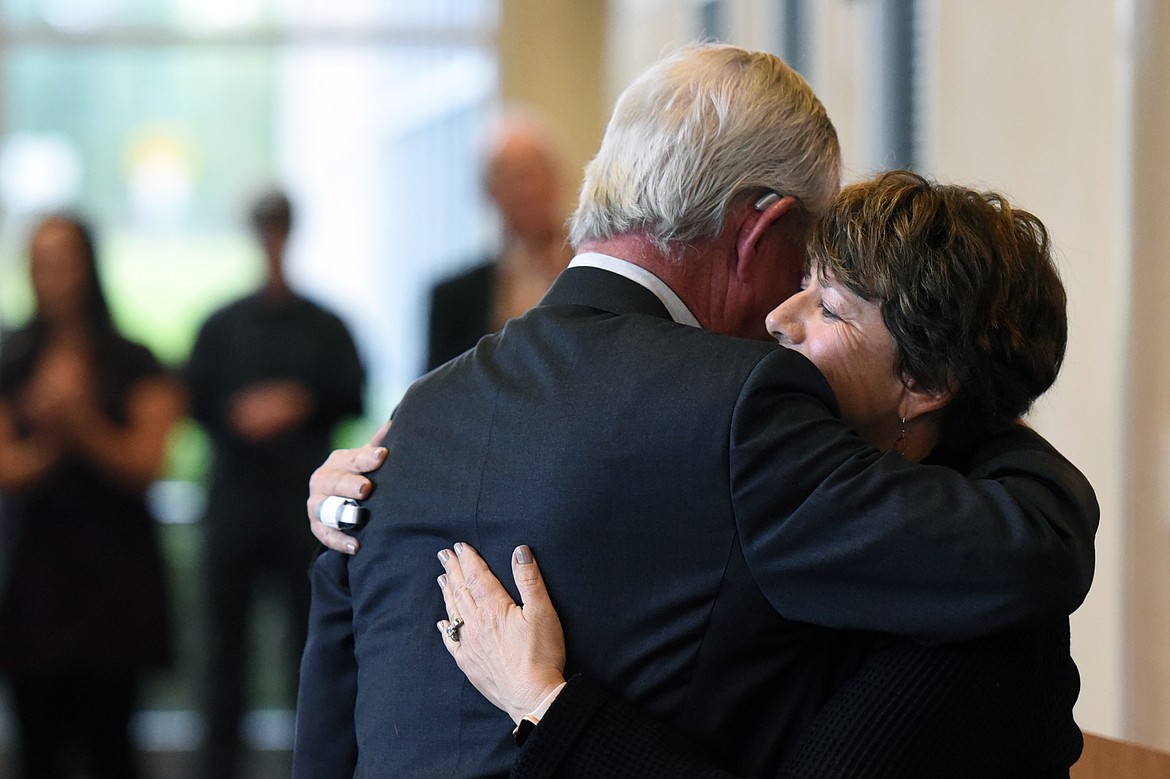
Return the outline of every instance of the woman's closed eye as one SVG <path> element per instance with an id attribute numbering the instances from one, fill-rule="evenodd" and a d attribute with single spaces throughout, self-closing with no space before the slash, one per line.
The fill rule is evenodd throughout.
<path id="1" fill-rule="evenodd" d="M 824 318 L 831 321 L 840 321 L 841 317 L 830 308 L 823 302 L 822 302 L 820 306 Z"/>

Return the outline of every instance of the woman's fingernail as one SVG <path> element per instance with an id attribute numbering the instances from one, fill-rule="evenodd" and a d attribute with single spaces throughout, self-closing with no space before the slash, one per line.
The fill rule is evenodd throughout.
<path id="1" fill-rule="evenodd" d="M 352 555 L 356 554 L 357 548 L 355 543 L 350 542 L 346 544 L 346 549 L 348 554 Z"/>
<path id="2" fill-rule="evenodd" d="M 388 450 L 384 447 L 379 447 L 374 450 L 374 454 L 375 458 L 380 460 L 386 456 Z"/>
<path id="3" fill-rule="evenodd" d="M 533 561 L 531 551 L 527 545 L 521 545 L 515 549 L 515 557 L 517 564 L 524 565 L 531 564 Z"/>
<path id="4" fill-rule="evenodd" d="M 367 495 L 369 487 L 369 482 L 359 484 L 357 488 L 357 497 L 364 499 Z"/>
<path id="5" fill-rule="evenodd" d="M 448 550 L 444 549 L 438 552 L 438 557 L 441 563 L 446 564 L 450 556 L 450 552 Z"/>
<path id="6" fill-rule="evenodd" d="M 443 574 L 437 577 L 437 581 L 441 589 L 445 589 L 447 585 L 447 574 Z"/>
<path id="7" fill-rule="evenodd" d="M 454 544 L 454 550 L 456 555 L 461 555 L 463 551 L 464 546 L 462 542 L 458 542 Z"/>

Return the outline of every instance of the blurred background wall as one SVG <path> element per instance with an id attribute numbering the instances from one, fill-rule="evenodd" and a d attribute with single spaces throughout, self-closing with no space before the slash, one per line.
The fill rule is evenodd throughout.
<path id="1" fill-rule="evenodd" d="M 45 208 L 79 204 L 101 227 L 108 283 L 121 324 L 178 365 L 198 323 L 215 306 L 254 283 L 261 270 L 243 231 L 241 211 L 250 192 L 269 178 L 287 183 L 304 216 L 292 243 L 294 279 L 303 290 L 340 312 L 356 333 L 371 372 L 370 413 L 342 442 L 367 436 L 421 369 L 427 290 L 438 279 L 484 256 L 499 232 L 478 185 L 477 137 L 502 103 L 525 102 L 546 113 L 575 172 L 595 150 L 614 97 L 637 72 L 671 46 L 705 37 L 776 51 L 801 71 L 821 96 L 842 135 L 848 181 L 891 167 L 912 167 L 929 176 L 1000 190 L 1039 216 L 1051 230 L 1070 297 L 1071 338 L 1062 377 L 1029 420 L 1090 476 L 1102 505 L 1096 582 L 1073 622 L 1073 645 L 1084 683 L 1076 715 L 1084 729 L 1170 749 L 1170 399 L 1170 262 L 1168 113 L 1170 11 L 1157 0 L 504 0 L 332 0 L 168 0 L 19 0 L 0 6 L 0 321 L 19 322 L 29 309 L 22 248 L 29 218 Z M 179 527 L 192 519 L 205 455 L 197 431 L 187 429 L 175 444 L 173 490 L 163 490 L 159 511 Z M 171 542 L 181 577 L 186 539 L 177 529 Z M 172 691 L 158 707 L 183 707 L 183 693 Z"/>

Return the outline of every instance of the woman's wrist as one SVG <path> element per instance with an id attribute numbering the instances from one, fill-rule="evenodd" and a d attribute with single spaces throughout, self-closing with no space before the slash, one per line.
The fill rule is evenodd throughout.
<path id="1" fill-rule="evenodd" d="M 528 713 L 513 719 L 517 724 L 513 732 L 513 736 L 518 746 L 522 747 L 534 728 L 538 725 L 567 683 L 563 679 Z"/>
<path id="2" fill-rule="evenodd" d="M 534 716 L 538 719 L 544 714 L 565 685 L 565 678 L 559 673 L 553 676 L 530 697 L 526 697 L 524 704 L 508 711 L 510 717 L 517 726 L 525 717 Z"/>

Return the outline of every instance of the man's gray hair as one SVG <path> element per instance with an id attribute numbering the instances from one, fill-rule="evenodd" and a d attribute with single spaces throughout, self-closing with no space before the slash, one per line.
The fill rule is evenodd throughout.
<path id="1" fill-rule="evenodd" d="M 634 232 L 650 239 L 669 256 L 676 256 L 696 241 L 718 235 L 732 200 L 744 192 L 770 190 L 797 198 L 811 219 L 820 217 L 838 190 L 840 179 L 840 150 L 835 130 L 822 104 L 802 77 L 775 55 L 712 43 L 685 48 L 653 65 L 620 95 L 597 156 L 588 164 L 570 234 L 573 246 Z"/>

